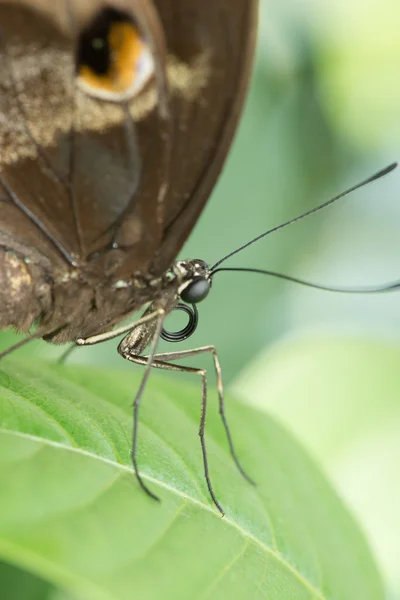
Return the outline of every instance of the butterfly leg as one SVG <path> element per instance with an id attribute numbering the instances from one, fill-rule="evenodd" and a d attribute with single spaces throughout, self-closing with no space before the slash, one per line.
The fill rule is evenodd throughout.
<path id="1" fill-rule="evenodd" d="M 205 478 L 209 492 L 214 503 L 221 514 L 224 515 L 224 511 L 215 494 L 209 474 L 207 450 L 205 440 L 205 427 L 207 408 L 207 382 L 205 370 L 181 365 L 176 365 L 163 361 L 157 359 L 160 357 L 169 360 L 173 360 L 186 357 L 191 355 L 191 351 L 189 351 L 167 354 L 154 354 L 153 360 L 150 367 L 171 371 L 194 373 L 200 375 L 202 382 L 202 407 L 199 431 L 203 460 Z M 132 362 L 145 366 L 148 365 L 148 357 L 131 354 L 127 354 L 123 356 Z M 147 487 L 142 484 L 140 477 L 137 472 L 136 463 L 136 456 L 132 458 L 139 481 L 146 492 L 154 498 L 154 494 L 150 493 Z M 136 437 L 134 431 L 134 446 L 133 455 L 136 454 Z M 138 407 L 137 402 L 141 390 L 139 390 L 135 400 L 134 406 Z M 137 411 L 134 420 L 137 423 Z"/>
<path id="2" fill-rule="evenodd" d="M 9 347 L 5 350 L 0 353 L 0 360 L 7 356 L 16 350 L 20 349 L 19 348 L 24 346 L 31 341 L 35 340 L 42 336 L 38 336 L 32 335 L 27 337 L 13 345 Z"/>
<path id="3" fill-rule="evenodd" d="M 34 340 L 38 340 L 39 339 L 44 338 L 43 333 L 42 333 L 35 332 L 35 333 L 30 335 L 13 345 L 9 347 L 5 350 L 0 353 L 0 360 L 22 347 L 26 345 L 28 343 Z M 54 334 L 58 332 L 59 330 L 63 328 L 60 328 L 53 332 Z M 50 336 L 52 335 L 51 333 Z"/>
<path id="4" fill-rule="evenodd" d="M 133 431 L 131 457 L 134 470 L 137 479 L 142 489 L 153 499 L 159 501 L 159 499 L 147 486 L 144 482 L 140 474 L 137 463 L 137 443 L 138 433 L 139 411 L 141 401 L 154 359 L 158 342 L 161 334 L 165 313 L 164 309 L 158 309 L 145 316 L 140 319 L 140 326 L 131 331 L 120 343 L 118 347 L 118 351 L 122 357 L 145 366 L 145 370 L 137 393 L 133 405 Z M 150 342 L 150 354 L 146 357 L 140 357 L 139 355 Z"/>
<path id="5" fill-rule="evenodd" d="M 231 455 L 239 471 L 246 480 L 253 485 L 255 485 L 255 483 L 246 472 L 239 461 L 234 445 L 228 422 L 226 416 L 225 409 L 224 392 L 221 368 L 217 352 L 214 346 L 208 345 L 210 346 L 206 346 L 188 350 L 175 352 L 158 354 L 154 357 L 157 362 L 162 361 L 172 361 L 195 356 L 202 354 L 212 354 L 217 381 L 217 386 L 219 402 L 219 411 L 226 435 Z"/>
<path id="6" fill-rule="evenodd" d="M 93 345 L 113 339 L 129 332 L 131 333 L 140 328 L 148 323 L 154 322 L 161 314 L 164 319 L 165 310 L 161 309 L 156 309 L 154 310 L 145 312 L 142 317 L 127 325 L 96 335 L 85 338 L 78 338 L 76 341 L 76 345 L 80 346 Z"/>
<path id="7" fill-rule="evenodd" d="M 155 308 L 154 305 L 150 305 L 141 318 L 129 325 L 85 339 L 78 339 L 76 343 L 79 345 L 93 345 L 116 337 L 124 333 L 128 333 L 118 346 L 118 351 L 122 357 L 134 361 L 136 354 L 140 355 L 149 344 L 150 350 L 148 357 L 142 359 L 139 363 L 145 365 L 145 371 L 133 404 L 133 427 L 132 450 L 132 463 L 137 480 L 144 491 L 155 500 L 159 501 L 159 498 L 147 487 L 142 478 L 138 469 L 137 460 L 137 442 L 138 420 L 140 404 L 147 381 L 149 376 L 157 346 L 160 337 L 165 316 L 165 310 L 162 308 Z"/>
<path id="8" fill-rule="evenodd" d="M 67 360 L 69 357 L 75 350 L 78 346 L 76 344 L 72 344 L 63 352 L 57 360 L 57 363 L 63 365 L 64 365 Z"/>
<path id="9" fill-rule="evenodd" d="M 134 327 L 148 321 L 148 316 L 144 317 L 145 318 L 138 319 L 129 325 L 94 336 L 87 338 L 82 338 L 78 339 L 76 343 L 74 343 L 65 350 L 57 360 L 58 364 L 64 364 L 72 353 L 80 346 L 93 345 L 112 339 L 122 334 L 134 329 Z"/>
<path id="10" fill-rule="evenodd" d="M 81 338 L 75 343 L 68 347 L 61 355 L 57 360 L 57 364 L 64 364 L 75 349 L 80 346 L 93 345 L 107 341 L 134 329 L 134 327 L 148 321 L 148 315 L 143 319 L 138 319 L 129 325 L 94 336 L 87 338 Z"/>
<path id="11" fill-rule="evenodd" d="M 62 364 L 65 360 L 75 347 L 79 346 L 94 345 L 112 339 L 135 329 L 135 328 L 155 319 L 159 315 L 159 310 L 156 310 L 150 313 L 145 314 L 139 319 L 129 324 L 113 330 L 86 338 L 78 338 L 75 343 L 63 354 L 59 360 Z M 62 328 L 58 328 L 55 332 L 44 336 L 43 333 L 35 333 L 28 336 L 0 353 L 0 360 L 5 357 L 34 340 L 49 338 Z"/>

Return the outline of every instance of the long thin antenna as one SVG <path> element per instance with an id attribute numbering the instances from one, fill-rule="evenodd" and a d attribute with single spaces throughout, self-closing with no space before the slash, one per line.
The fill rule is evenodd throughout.
<path id="1" fill-rule="evenodd" d="M 229 271 L 234 272 L 246 272 L 263 274 L 285 280 L 290 282 L 317 289 L 326 291 L 343 293 L 358 294 L 369 294 L 382 293 L 390 291 L 394 291 L 400 288 L 400 281 L 391 282 L 375 287 L 345 288 L 339 287 L 334 287 L 317 284 L 304 280 L 277 272 L 253 268 L 219 268 L 210 272 L 213 277 L 217 272 Z"/>
<path id="2" fill-rule="evenodd" d="M 217 267 L 228 259 L 237 254 L 251 245 L 270 234 L 286 227 L 325 208 L 340 199 L 348 195 L 354 191 L 368 184 L 381 178 L 391 172 L 397 167 L 397 163 L 393 163 L 359 183 L 353 186 L 331 199 L 316 207 L 311 209 L 300 215 L 280 225 L 274 227 L 261 234 L 228 254 L 215 263 L 211 268 L 213 272 Z"/>

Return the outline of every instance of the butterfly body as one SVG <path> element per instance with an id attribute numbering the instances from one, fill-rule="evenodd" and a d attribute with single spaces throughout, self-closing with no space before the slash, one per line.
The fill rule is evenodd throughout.
<path id="1" fill-rule="evenodd" d="M 133 273 L 131 278 L 122 279 L 113 273 L 113 267 L 109 267 L 109 273 L 98 276 L 98 265 L 95 261 L 87 267 L 56 269 L 47 260 L 33 252 L 18 250 L 4 246 L 0 251 L 0 301 L 2 308 L 0 315 L 0 327 L 4 328 L 12 326 L 20 331 L 28 332 L 34 323 L 38 322 L 39 330 L 46 339 L 56 343 L 74 342 L 78 337 L 86 337 L 108 331 L 117 323 L 146 304 L 163 295 L 172 285 L 171 277 L 168 273 L 160 277 L 145 276 L 139 273 Z M 124 252 L 111 250 L 101 260 L 102 267 L 108 260 L 117 271 L 117 258 Z"/>

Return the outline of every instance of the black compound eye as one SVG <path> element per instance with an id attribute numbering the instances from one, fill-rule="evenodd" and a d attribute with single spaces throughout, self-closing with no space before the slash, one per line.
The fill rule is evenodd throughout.
<path id="1" fill-rule="evenodd" d="M 211 280 L 203 278 L 199 278 L 191 283 L 182 291 L 181 295 L 181 299 L 185 302 L 189 304 L 196 304 L 202 301 L 208 294 L 211 287 Z"/>

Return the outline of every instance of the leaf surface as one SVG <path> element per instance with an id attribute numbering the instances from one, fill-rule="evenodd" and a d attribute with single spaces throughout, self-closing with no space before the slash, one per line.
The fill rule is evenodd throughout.
<path id="1" fill-rule="evenodd" d="M 258 487 L 251 487 L 236 470 L 229 455 L 218 413 L 214 389 L 210 391 L 206 433 L 211 475 L 217 496 L 227 512 L 222 519 L 211 503 L 205 483 L 197 431 L 200 411 L 200 386 L 184 384 L 169 377 L 153 377 L 147 388 L 140 417 L 139 464 L 146 482 L 162 500 L 156 504 L 140 490 L 132 474 L 130 459 L 132 417 L 131 406 L 141 373 L 65 367 L 44 362 L 9 359 L 2 362 L 0 408 L 0 559 L 30 572 L 84 600 L 193 599 L 344 600 L 379 600 L 383 597 L 382 586 L 363 536 L 333 490 L 301 447 L 275 421 L 228 398 L 228 416 L 239 456 Z"/>

